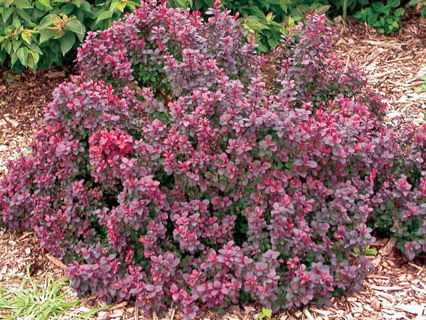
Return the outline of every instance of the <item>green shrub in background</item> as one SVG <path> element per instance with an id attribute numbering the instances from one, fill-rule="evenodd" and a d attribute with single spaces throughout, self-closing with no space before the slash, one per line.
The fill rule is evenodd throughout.
<path id="1" fill-rule="evenodd" d="M 316 13 L 326 13 L 330 7 L 327 0 L 222 0 L 222 5 L 235 13 L 239 12 L 241 16 L 241 22 L 248 27 L 250 33 L 256 35 L 255 42 L 259 45 L 258 49 L 261 53 L 265 53 L 276 47 L 280 41 L 282 35 L 287 33 L 289 29 L 302 20 L 305 15 L 313 11 Z M 214 0 L 169 0 L 169 4 L 173 7 L 187 7 L 194 11 L 200 11 L 204 12 L 209 8 L 213 6 Z"/>
<path id="2" fill-rule="evenodd" d="M 305 15 L 313 11 L 317 13 L 325 13 L 329 8 L 327 4 L 327 0 L 221 0 L 223 6 L 235 13 L 239 12 L 241 16 L 241 23 L 248 27 L 250 33 L 255 35 L 255 43 L 259 45 L 258 49 L 260 53 L 266 53 L 277 46 L 280 41 L 282 35 L 287 33 L 289 29 L 302 20 Z M 214 0 L 169 0 L 169 5 L 173 7 L 187 7 L 194 11 L 199 11 L 204 12 L 209 8 L 213 6 Z"/>
<path id="3" fill-rule="evenodd" d="M 137 6 L 137 2 L 126 0 L 108 0 L 104 2 L 97 0 L 93 1 L 77 0 L 0 0 L 0 65 L 6 65 L 14 71 L 19 72 L 26 68 L 34 70 L 39 68 L 44 69 L 54 64 L 61 65 L 73 58 L 74 50 L 82 41 L 86 31 L 106 28 L 110 26 L 112 22 Z"/>
<path id="4" fill-rule="evenodd" d="M 354 18 L 362 22 L 367 22 L 367 24 L 377 29 L 378 33 L 391 33 L 399 29 L 399 22 L 405 13 L 404 9 L 400 7 L 400 0 L 389 0 L 385 3 L 381 2 L 375 2 L 370 6 L 362 9 L 354 14 Z"/>
<path id="5" fill-rule="evenodd" d="M 328 1 L 316 0 L 250 0 L 229 1 L 223 1 L 228 7 L 234 10 L 238 10 L 242 16 L 242 21 L 249 29 L 251 33 L 257 34 L 256 41 L 259 46 L 259 51 L 264 52 L 268 52 L 279 44 L 281 40 L 281 35 L 287 33 L 289 29 L 297 23 L 302 21 L 304 16 L 310 12 L 314 12 L 320 14 L 325 13 L 329 10 L 330 6 L 326 4 Z"/>
<path id="6" fill-rule="evenodd" d="M 125 13 L 131 11 L 139 5 L 137 0 L 0 0 L 0 66 L 7 66 L 17 73 L 27 68 L 34 70 L 39 68 L 44 69 L 52 65 L 60 65 L 73 60 L 76 47 L 81 43 L 86 31 L 106 28 Z M 254 35 L 260 53 L 267 53 L 277 45 L 282 35 L 287 33 L 290 28 L 303 19 L 304 15 L 310 12 L 325 13 L 331 17 L 339 15 L 352 15 L 359 20 L 367 23 L 382 33 L 389 33 L 397 30 L 399 21 L 404 13 L 399 0 L 390 0 L 386 3 L 378 1 L 360 0 L 222 0 L 223 6 L 241 14 L 241 22 L 248 27 L 250 33 Z M 187 7 L 194 11 L 200 11 L 204 12 L 213 5 L 214 0 L 168 0 L 171 7 Z M 407 4 L 418 7 L 422 15 L 426 17 L 426 9 L 425 0 L 412 0 Z"/>
<path id="7" fill-rule="evenodd" d="M 358 0 L 223 0 L 222 3 L 226 8 L 231 9 L 234 13 L 239 12 L 242 17 L 242 21 L 256 37 L 255 41 L 259 46 L 258 50 L 262 53 L 268 52 L 277 45 L 282 34 L 286 34 L 289 28 L 299 21 L 303 20 L 304 15 L 310 12 L 321 13 L 326 13 L 330 17 L 341 15 L 346 19 L 347 15 L 351 15 L 362 22 L 366 22 L 371 26 L 378 29 L 378 32 L 385 33 L 390 33 L 396 31 L 399 27 L 398 23 L 405 12 L 399 0 L 389 0 L 387 3 L 382 1 Z M 191 8 L 191 10 L 204 12 L 213 5 L 214 0 L 169 0 L 169 4 L 174 7 L 186 7 Z M 409 4 L 413 5 L 426 0 L 412 0 Z M 423 6 L 422 12 L 426 11 Z"/>

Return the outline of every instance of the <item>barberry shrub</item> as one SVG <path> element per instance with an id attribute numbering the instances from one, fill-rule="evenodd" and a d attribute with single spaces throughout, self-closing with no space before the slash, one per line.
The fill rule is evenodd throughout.
<path id="1" fill-rule="evenodd" d="M 377 189 L 380 191 L 375 193 L 373 199 L 375 209 L 370 222 L 376 233 L 382 236 L 389 236 L 397 238 L 397 246 L 409 259 L 413 259 L 418 255 L 426 253 L 426 166 L 425 162 L 426 156 L 426 124 L 417 128 L 416 127 L 406 128 L 402 135 L 398 139 L 401 152 L 399 157 L 395 157 L 394 166 L 390 172 L 386 175 L 380 175 L 377 180 Z M 375 174 L 380 173 L 375 170 Z"/>
<path id="2" fill-rule="evenodd" d="M 0 182 L 0 218 L 8 227 L 35 230 L 44 248 L 70 265 L 68 273 L 79 294 L 96 294 L 107 302 L 132 301 L 146 312 L 163 312 L 172 305 L 178 306 L 187 318 L 195 318 L 202 308 L 221 309 L 242 301 L 256 301 L 273 310 L 298 308 L 311 302 L 327 303 L 333 295 L 359 289 L 371 266 L 366 258 L 353 252 L 362 252 L 372 239 L 370 225 L 383 225 L 390 232 L 398 233 L 411 257 L 425 249 L 424 236 L 425 195 L 424 154 L 425 131 L 417 129 L 400 140 L 381 120 L 384 109 L 378 98 L 366 88 L 362 75 L 354 68 L 347 68 L 330 53 L 334 35 L 323 16 L 311 15 L 305 27 L 299 30 L 269 57 L 256 57 L 254 45 L 244 42 L 245 32 L 233 16 L 217 7 L 209 11 L 207 21 L 195 14 L 151 2 L 142 2 L 140 8 L 107 30 L 90 34 L 78 53 L 79 75 L 55 89 L 54 100 L 46 107 L 44 125 L 33 141 L 31 153 L 10 164 L 9 171 Z"/>

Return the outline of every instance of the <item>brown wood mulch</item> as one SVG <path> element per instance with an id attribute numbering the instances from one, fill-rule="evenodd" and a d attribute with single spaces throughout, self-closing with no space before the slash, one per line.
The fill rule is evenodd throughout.
<path id="1" fill-rule="evenodd" d="M 365 73 L 371 87 L 383 95 L 383 99 L 388 105 L 387 118 L 393 125 L 410 124 L 418 125 L 426 122 L 426 91 L 419 93 L 417 88 L 422 84 L 422 77 L 426 75 L 426 19 L 421 19 L 409 15 L 401 24 L 401 32 L 393 35 L 378 35 L 374 29 L 352 20 L 345 22 L 337 19 L 336 24 L 341 36 L 336 45 L 336 54 L 348 65 L 353 63 L 359 66 Z"/>
<path id="2" fill-rule="evenodd" d="M 32 135 L 36 129 L 35 125 L 42 117 L 44 107 L 51 99 L 53 89 L 68 78 L 68 69 L 57 67 L 46 71 L 40 71 L 33 73 L 28 71 L 21 74 L 14 74 L 6 69 L 0 69 L 0 173 L 4 172 L 6 162 L 16 158 L 19 154 L 16 149 L 26 147 L 29 143 Z"/>
<path id="3" fill-rule="evenodd" d="M 371 85 L 383 94 L 389 105 L 387 120 L 396 125 L 403 123 L 425 123 L 426 92 L 416 92 L 416 88 L 421 84 L 421 76 L 426 74 L 426 22 L 415 17 L 402 22 L 402 30 L 398 35 L 386 36 L 377 34 L 366 26 L 352 22 L 336 22 L 341 35 L 336 47 L 336 51 L 348 65 L 353 62 L 361 66 L 366 73 Z M 323 308 L 312 306 L 290 314 L 286 313 L 277 315 L 274 319 L 286 320 L 369 319 L 375 320 L 388 319 L 407 319 L 426 320 L 426 266 L 418 261 L 409 262 L 397 252 L 392 239 L 380 239 L 374 245 L 379 254 L 370 258 L 377 270 L 369 276 L 362 291 L 353 295 L 334 299 L 332 307 Z M 35 73 L 27 72 L 16 76 L 5 70 L 0 70 L 0 173 L 5 170 L 5 161 L 18 157 L 17 149 L 27 146 L 35 129 L 34 124 L 41 118 L 43 107 L 51 98 L 51 92 L 59 83 L 68 79 L 70 70 L 63 68 L 55 68 L 48 71 Z M 64 265 L 41 249 L 33 233 L 18 234 L 0 228 L 0 285 L 7 287 L 19 286 L 19 276 L 25 275 L 28 264 L 33 277 L 41 279 L 47 274 L 53 274 L 59 277 L 63 275 Z M 262 308 L 254 306 L 237 307 L 224 316 L 207 312 L 201 317 L 206 320 L 221 319 L 238 320 L 255 319 Z M 98 319 L 142 319 L 140 312 L 132 307 L 121 304 L 98 314 Z M 100 305 L 96 298 L 89 298 L 81 308 Z M 171 310 L 168 319 L 181 319 L 182 315 Z"/>

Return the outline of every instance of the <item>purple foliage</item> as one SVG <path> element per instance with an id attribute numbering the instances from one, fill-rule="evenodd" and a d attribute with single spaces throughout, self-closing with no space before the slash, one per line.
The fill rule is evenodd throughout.
<path id="1" fill-rule="evenodd" d="M 140 8 L 107 30 L 91 34 L 78 52 L 81 75 L 55 89 L 54 100 L 45 110 L 45 125 L 35 138 L 31 153 L 10 165 L 9 173 L 0 180 L 0 219 L 9 227 L 35 230 L 44 248 L 71 265 L 68 272 L 79 294 L 96 294 L 107 302 L 133 301 L 146 312 L 161 312 L 176 304 L 189 319 L 195 317 L 202 307 L 225 308 L 247 297 L 275 310 L 297 308 L 313 301 L 328 303 L 333 293 L 357 290 L 371 267 L 363 256 L 353 257 L 354 249 L 362 251 L 372 240 L 369 222 L 379 226 L 387 223 L 400 238 L 410 258 L 425 250 L 425 127 L 414 129 L 401 139 L 381 121 L 384 106 L 365 86 L 365 81 L 355 68 L 348 69 L 329 52 L 333 42 L 333 33 L 322 16 L 310 15 L 306 26 L 297 33 L 297 44 L 289 40 L 270 57 L 256 57 L 253 46 L 244 41 L 244 30 L 228 12 L 212 9 L 208 20 L 204 21 L 196 14 L 143 1 Z M 147 77 L 153 69 L 158 78 Z M 406 234 L 413 230 L 415 237 Z"/>

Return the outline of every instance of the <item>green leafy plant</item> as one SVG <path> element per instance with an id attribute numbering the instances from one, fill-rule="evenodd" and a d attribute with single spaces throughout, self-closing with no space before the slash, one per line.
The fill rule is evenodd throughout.
<path id="1" fill-rule="evenodd" d="M 0 65 L 8 65 L 14 72 L 19 72 L 26 68 L 34 70 L 41 68 L 46 68 L 54 64 L 60 65 L 73 59 L 76 47 L 81 43 L 85 35 L 86 31 L 107 28 L 125 12 L 132 11 L 138 3 L 128 0 L 109 0 L 102 2 L 98 0 L 89 2 L 84 0 L 0 0 Z"/>
<path id="2" fill-rule="evenodd" d="M 238 10 L 242 16 L 242 22 L 248 27 L 250 32 L 256 36 L 254 42 L 259 45 L 259 51 L 263 53 L 267 52 L 274 48 L 280 43 L 282 35 L 288 34 L 288 30 L 292 28 L 297 23 L 303 21 L 306 14 L 313 12 L 320 14 L 327 12 L 330 6 L 326 5 L 328 1 L 314 0 L 300 0 L 292 1 L 286 0 L 282 1 L 274 0 L 246 0 L 234 1 L 228 0 L 223 3 L 235 12 Z"/>
<path id="3" fill-rule="evenodd" d="M 296 18 L 289 17 L 286 23 L 281 23 L 277 22 L 275 15 L 271 12 L 265 15 L 261 10 L 254 15 L 250 15 L 242 19 L 243 24 L 248 28 L 250 34 L 252 34 L 254 38 L 254 43 L 258 44 L 258 49 L 261 53 L 265 53 L 276 47 L 280 41 L 283 34 L 285 34 L 288 29 L 289 28 L 295 25 Z"/>
<path id="4" fill-rule="evenodd" d="M 378 253 L 376 249 L 370 248 L 370 245 L 368 245 L 364 248 L 366 249 L 361 250 L 357 248 L 354 248 L 354 254 L 356 257 L 363 256 L 374 256 Z"/>
<path id="5" fill-rule="evenodd" d="M 293 1 L 289 0 L 240 0 L 236 1 L 232 0 L 223 0 L 222 3 L 225 8 L 229 9 L 234 13 L 238 13 L 241 15 L 240 22 L 247 27 L 253 38 L 254 43 L 258 44 L 258 52 L 263 53 L 268 52 L 277 46 L 280 42 L 282 35 L 288 34 L 289 29 L 293 27 L 297 23 L 303 21 L 305 15 L 311 12 L 320 14 L 328 11 L 329 7 L 326 0 L 297 0 Z M 178 7 L 189 8 L 194 11 L 200 11 L 204 12 L 213 5 L 214 0 L 169 0 L 169 5 L 173 7 Z"/>
<path id="6" fill-rule="evenodd" d="M 266 319 L 264 318 L 268 319 L 271 319 L 272 315 L 272 310 L 267 308 L 263 308 L 261 312 L 260 314 L 259 312 L 258 318 L 261 320 Z"/>
<path id="7" fill-rule="evenodd" d="M 36 281 L 28 274 L 23 278 L 19 288 L 10 290 L 0 286 L 0 319 L 10 320 L 15 319 L 32 319 L 37 320 L 58 319 L 62 319 L 61 315 L 67 314 L 69 319 L 75 320 L 80 319 L 93 319 L 93 316 L 100 311 L 108 307 L 95 308 L 84 312 L 75 311 L 72 309 L 79 305 L 82 301 L 74 299 L 71 293 L 71 289 L 68 284 L 68 278 L 55 279 L 51 276 L 47 276 L 43 282 Z"/>
<path id="8" fill-rule="evenodd" d="M 327 3 L 329 4 L 331 8 L 329 12 L 330 16 L 333 16 L 342 15 L 344 19 L 347 19 L 348 14 L 350 15 L 357 11 L 361 8 L 369 6 L 370 2 L 369 0 L 328 0 Z"/>
<path id="9" fill-rule="evenodd" d="M 425 75 L 421 77 L 422 83 L 414 90 L 417 92 L 426 92 L 426 75 Z"/>
<path id="10" fill-rule="evenodd" d="M 342 15 L 345 20 L 348 15 L 354 15 L 355 18 L 363 22 L 367 22 L 372 27 L 377 28 L 380 33 L 390 33 L 396 31 L 399 27 L 398 23 L 404 14 L 404 9 L 402 8 L 399 0 L 390 0 L 385 4 L 381 2 L 372 2 L 368 0 L 257 0 L 223 0 L 222 5 L 233 12 L 241 15 L 240 22 L 248 28 L 253 40 L 258 46 L 258 52 L 263 53 L 268 52 L 277 46 L 282 36 L 288 34 L 289 29 L 299 22 L 303 21 L 306 14 L 312 12 L 320 14 L 325 13 L 330 17 Z M 215 0 L 169 0 L 169 5 L 173 7 L 181 7 L 188 8 L 194 11 L 200 11 L 205 13 L 213 4 Z M 426 0 L 413 0 L 409 3 L 413 5 Z"/>
<path id="11" fill-rule="evenodd" d="M 382 2 L 375 2 L 370 6 L 362 9 L 355 13 L 353 17 L 360 21 L 368 23 L 368 25 L 377 29 L 379 33 L 384 33 L 388 34 L 397 31 L 399 28 L 399 22 L 405 13 L 404 9 L 400 7 L 400 0 L 388 0 L 386 4 Z"/>
<path id="12" fill-rule="evenodd" d="M 324 13 L 328 10 L 329 6 L 318 4 L 320 3 L 315 3 L 311 6 L 301 4 L 293 7 L 282 2 L 279 7 L 284 11 L 278 14 L 271 11 L 266 14 L 256 6 L 248 8 L 243 18 L 241 19 L 243 24 L 248 28 L 250 33 L 254 35 L 254 43 L 258 44 L 258 50 L 262 53 L 268 52 L 276 47 L 281 41 L 282 36 L 288 34 L 289 30 L 299 22 L 303 21 L 305 15 L 310 12 L 318 13 L 319 14 Z M 284 9 L 287 13 L 291 11 L 291 14 L 285 14 Z"/>
<path id="13" fill-rule="evenodd" d="M 98 0 L 99 2 L 96 6 L 94 14 L 94 22 L 89 25 L 92 30 L 104 29 L 110 27 L 114 21 L 122 17 L 124 13 L 133 11 L 138 5 L 139 1 L 123 0 L 109 0 L 103 3 Z"/>

